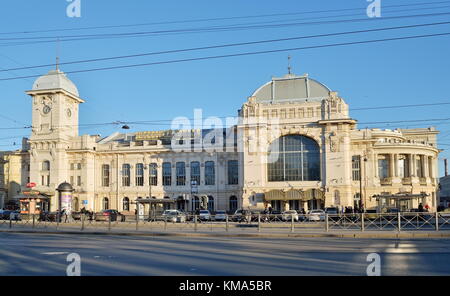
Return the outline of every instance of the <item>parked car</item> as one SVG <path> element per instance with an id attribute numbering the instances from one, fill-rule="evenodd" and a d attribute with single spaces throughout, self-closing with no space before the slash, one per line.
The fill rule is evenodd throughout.
<path id="1" fill-rule="evenodd" d="M 226 211 L 220 210 L 218 211 L 216 211 L 214 216 L 214 220 L 217 221 L 226 221 L 226 217 L 227 217 Z"/>
<path id="2" fill-rule="evenodd" d="M 249 211 L 241 209 L 237 209 L 239 210 L 236 210 L 232 218 L 233 221 L 238 222 L 245 222 L 249 221 L 251 217 L 251 213 Z"/>
<path id="3" fill-rule="evenodd" d="M 311 210 L 309 211 L 308 220 L 311 221 L 324 221 L 325 219 L 325 214 L 324 210 Z"/>
<path id="4" fill-rule="evenodd" d="M 104 210 L 100 212 L 94 214 L 94 220 L 97 221 L 112 221 L 110 222 L 117 221 L 125 221 L 125 216 L 120 213 L 116 210 Z"/>
<path id="5" fill-rule="evenodd" d="M 296 222 L 300 221 L 299 220 L 299 216 L 296 210 L 290 210 L 283 212 L 281 215 L 283 221 L 292 221 L 292 219 Z"/>
<path id="6" fill-rule="evenodd" d="M 203 221 L 207 221 L 211 219 L 211 215 L 209 211 L 210 210 L 200 210 L 199 213 L 199 220 Z"/>
<path id="7" fill-rule="evenodd" d="M 329 219 L 335 221 L 340 219 L 340 213 L 339 208 L 335 207 L 328 207 L 326 208 L 325 209 L 325 214 L 327 214 L 329 215 Z"/>
<path id="8" fill-rule="evenodd" d="M 88 212 L 72 212 L 72 219 L 75 220 L 81 220 L 83 216 L 84 220 L 89 220 L 90 218 L 90 213 Z"/>
<path id="9" fill-rule="evenodd" d="M 41 212 L 40 216 L 39 217 L 39 221 L 50 222 L 62 222 L 62 216 L 58 213 L 60 212 Z"/>
<path id="10" fill-rule="evenodd" d="M 182 212 L 178 210 L 165 210 L 162 215 L 163 219 L 168 222 L 178 223 L 182 223 L 186 222 L 186 215 Z"/>
<path id="11" fill-rule="evenodd" d="M 21 220 L 21 216 L 19 211 L 5 210 L 0 210 L 0 220 L 8 220 L 19 221 Z"/>

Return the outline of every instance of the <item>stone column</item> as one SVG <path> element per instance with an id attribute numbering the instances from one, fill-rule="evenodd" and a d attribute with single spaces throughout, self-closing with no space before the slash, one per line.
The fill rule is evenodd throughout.
<path id="1" fill-rule="evenodd" d="M 393 154 L 389 154 L 389 168 L 390 172 L 389 173 L 389 177 L 391 177 L 392 178 L 396 176 L 395 169 L 395 155 Z"/>

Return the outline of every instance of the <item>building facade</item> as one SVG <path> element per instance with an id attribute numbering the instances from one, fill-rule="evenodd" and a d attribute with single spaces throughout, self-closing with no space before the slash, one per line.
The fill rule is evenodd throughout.
<path id="1" fill-rule="evenodd" d="M 437 205 L 438 165 L 437 132 L 434 128 L 386 130 L 374 129 L 357 129 L 357 120 L 350 118 L 349 107 L 337 93 L 307 75 L 300 76 L 289 74 L 280 78 L 274 78 L 253 93 L 238 112 L 236 124 L 225 128 L 127 133 L 116 133 L 104 138 L 97 135 L 78 135 L 79 105 L 86 102 L 79 95 L 77 87 L 58 69 L 38 78 L 30 91 L 32 110 L 32 129 L 30 138 L 25 140 L 21 151 L 2 153 L 0 165 L 0 191 L 6 202 L 13 201 L 19 191 L 26 191 L 26 183 L 36 183 L 34 190 L 48 197 L 50 210 L 58 209 L 57 186 L 67 181 L 75 188 L 73 210 L 84 208 L 95 211 L 110 209 L 134 212 L 137 199 L 169 199 L 173 201 L 172 206 L 186 211 L 197 210 L 206 199 L 208 209 L 234 211 L 239 208 L 262 209 L 270 207 L 275 210 L 324 208 L 329 206 L 360 208 L 397 206 L 403 209 L 417 208 L 420 202 L 434 210 Z M 18 185 L 11 189 L 13 182 Z"/>

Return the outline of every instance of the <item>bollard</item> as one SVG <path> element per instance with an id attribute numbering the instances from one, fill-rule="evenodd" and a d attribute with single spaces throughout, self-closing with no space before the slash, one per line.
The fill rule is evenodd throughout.
<path id="1" fill-rule="evenodd" d="M 228 233 L 229 229 L 229 218 L 227 214 L 226 216 L 226 230 Z"/>
<path id="2" fill-rule="evenodd" d="M 291 233 L 295 232 L 294 231 L 294 215 L 291 215 Z"/>
<path id="3" fill-rule="evenodd" d="M 364 232 L 365 231 L 364 218 L 364 213 L 361 213 L 361 231 Z"/>
<path id="4" fill-rule="evenodd" d="M 435 230 L 438 231 L 439 231 L 439 214 L 436 210 L 435 217 Z"/>
<path id="5" fill-rule="evenodd" d="M 401 215 L 399 211 L 398 214 L 398 232 L 401 232 Z"/>
<path id="6" fill-rule="evenodd" d="M 325 217 L 325 231 L 328 232 L 329 230 L 329 228 L 328 215 L 326 212 Z"/>
<path id="7" fill-rule="evenodd" d="M 34 230 L 35 226 L 35 214 L 33 214 L 32 217 L 32 227 Z"/>
<path id="8" fill-rule="evenodd" d="M 84 224 L 85 214 L 81 214 L 81 231 L 85 230 L 84 229 Z"/>
<path id="9" fill-rule="evenodd" d="M 258 232 L 262 231 L 261 230 L 260 226 L 261 220 L 260 213 L 258 213 Z"/>
<path id="10" fill-rule="evenodd" d="M 194 215 L 194 227 L 196 233 L 197 231 L 197 215 Z"/>

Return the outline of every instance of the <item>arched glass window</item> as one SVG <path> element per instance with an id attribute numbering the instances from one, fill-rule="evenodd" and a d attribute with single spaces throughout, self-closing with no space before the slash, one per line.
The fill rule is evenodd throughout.
<path id="1" fill-rule="evenodd" d="M 123 204 L 123 211 L 129 211 L 130 209 L 130 201 L 128 197 L 124 197 L 122 202 Z"/>
<path id="2" fill-rule="evenodd" d="M 192 210 L 195 211 L 199 209 L 200 207 L 200 203 L 199 198 L 198 196 L 194 196 L 193 200 L 192 201 Z"/>
<path id="3" fill-rule="evenodd" d="M 361 205 L 361 198 L 360 193 L 356 193 L 354 196 L 354 209 L 359 209 Z"/>
<path id="4" fill-rule="evenodd" d="M 158 171 L 157 170 L 157 163 L 151 163 L 149 167 L 150 167 L 149 180 L 151 186 L 157 186 Z"/>
<path id="5" fill-rule="evenodd" d="M 212 196 L 208 196 L 208 206 L 207 206 L 209 211 L 212 212 L 214 212 L 215 209 L 214 204 L 214 197 Z"/>
<path id="6" fill-rule="evenodd" d="M 103 200 L 103 210 L 108 210 L 109 208 L 109 200 L 106 196 Z"/>
<path id="7" fill-rule="evenodd" d="M 102 186 L 105 187 L 109 187 L 110 185 L 110 166 L 108 164 L 104 164 L 103 166 L 102 164 Z"/>
<path id="8" fill-rule="evenodd" d="M 193 161 L 195 162 L 191 162 L 190 168 L 191 168 L 190 174 L 191 178 L 191 185 L 193 181 L 196 185 L 200 185 L 200 163 L 197 161 Z"/>
<path id="9" fill-rule="evenodd" d="M 234 214 L 235 210 L 236 211 L 238 207 L 238 203 L 237 198 L 236 196 L 231 196 L 229 199 L 229 208 L 230 212 Z"/>
<path id="10" fill-rule="evenodd" d="M 136 165 L 135 172 L 136 186 L 144 186 L 144 164 L 140 163 L 139 163 L 137 164 Z"/>
<path id="11" fill-rule="evenodd" d="M 122 186 L 126 186 L 126 187 L 130 186 L 130 184 L 131 168 L 130 164 L 123 164 L 122 169 Z"/>
<path id="12" fill-rule="evenodd" d="M 177 162 L 176 165 L 176 185 L 179 186 L 185 186 L 186 179 L 186 175 L 185 162 Z"/>
<path id="13" fill-rule="evenodd" d="M 42 164 L 42 171 L 50 171 L 50 161 L 44 161 Z"/>
<path id="14" fill-rule="evenodd" d="M 268 169 L 268 182 L 293 181 L 320 181 L 320 151 L 319 146 L 313 139 L 299 135 L 288 135 L 275 140 L 270 146 L 269 150 Z"/>
<path id="15" fill-rule="evenodd" d="M 214 161 L 209 161 L 205 162 L 205 185 L 215 185 L 215 165 Z"/>

